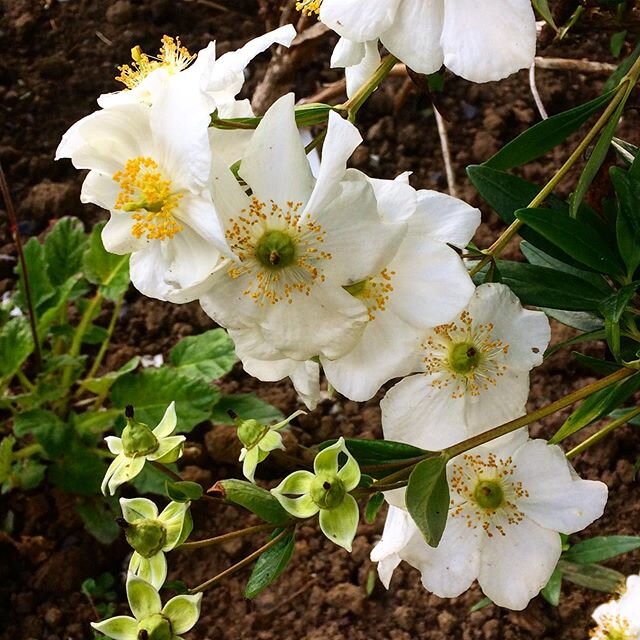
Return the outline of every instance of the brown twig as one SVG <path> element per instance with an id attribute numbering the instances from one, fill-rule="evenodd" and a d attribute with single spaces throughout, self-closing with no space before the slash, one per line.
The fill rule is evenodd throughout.
<path id="1" fill-rule="evenodd" d="M 41 369 L 42 357 L 38 336 L 35 312 L 31 291 L 27 267 L 17 221 L 17 217 L 4 171 L 0 162 L 0 189 L 2 192 L 9 222 L 9 229 L 15 243 L 17 249 L 23 282 L 24 293 L 32 336 L 37 369 Z"/>
<path id="2" fill-rule="evenodd" d="M 275 528 L 275 525 L 268 523 L 264 523 L 217 536 L 210 538 L 184 543 L 177 549 L 186 551 L 222 544 L 235 539 L 240 538 L 256 533 L 272 530 Z"/>

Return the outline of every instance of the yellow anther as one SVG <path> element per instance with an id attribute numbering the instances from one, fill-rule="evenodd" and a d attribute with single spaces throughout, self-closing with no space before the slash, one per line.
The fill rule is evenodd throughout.
<path id="1" fill-rule="evenodd" d="M 300 0 L 296 2 L 296 9 L 306 15 L 318 15 L 320 11 L 322 0 Z"/>
<path id="2" fill-rule="evenodd" d="M 196 56 L 191 54 L 186 48 L 182 46 L 179 37 L 173 38 L 166 35 L 162 37 L 162 45 L 156 58 L 143 53 L 139 45 L 131 49 L 132 64 L 119 66 L 120 75 L 115 79 L 124 84 L 128 89 L 132 89 L 138 85 L 153 71 L 159 68 L 164 68 L 170 73 L 177 73 L 185 69 L 192 63 Z"/>
<path id="3" fill-rule="evenodd" d="M 122 211 L 131 212 L 134 223 L 132 227 L 132 235 L 138 239 L 144 236 L 149 240 L 164 240 L 173 238 L 183 228 L 176 220 L 173 213 L 182 195 L 171 192 L 171 180 L 164 179 L 157 164 L 152 158 L 140 156 L 127 161 L 123 169 L 113 175 L 113 180 L 121 186 L 114 207 Z"/>

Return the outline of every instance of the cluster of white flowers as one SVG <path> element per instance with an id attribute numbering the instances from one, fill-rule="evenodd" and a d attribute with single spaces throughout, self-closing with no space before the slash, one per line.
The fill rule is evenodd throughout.
<path id="1" fill-rule="evenodd" d="M 632 575 L 627 578 L 625 586 L 620 595 L 616 598 L 596 608 L 592 616 L 597 625 L 591 632 L 591 639 L 596 640 L 640 640 L 640 575 Z"/>
<path id="2" fill-rule="evenodd" d="M 346 165 L 361 139 L 356 126 L 330 111 L 320 166 L 314 171 L 298 129 L 293 94 L 284 95 L 271 106 L 254 131 L 210 128 L 212 113 L 221 118 L 253 116 L 248 101 L 237 100 L 247 63 L 271 44 L 289 45 L 295 35 L 294 27 L 283 27 L 216 59 L 214 43 L 193 57 L 176 39 L 165 37 L 157 59 L 133 49 L 133 65 L 120 68 L 125 90 L 99 97 L 101 109 L 75 124 L 64 136 L 57 153 L 88 171 L 81 198 L 111 211 L 103 233 L 104 246 L 113 253 L 130 254 L 133 285 L 148 296 L 177 303 L 199 300 L 207 315 L 229 331 L 246 371 L 265 382 L 289 376 L 309 409 L 318 403 L 320 370 L 335 389 L 352 400 L 368 400 L 390 379 L 405 376 L 382 401 L 384 436 L 436 452 L 524 413 L 529 390 L 529 370 L 541 363 L 551 333 L 544 313 L 526 310 L 504 284 L 474 286 L 460 255 L 480 223 L 480 211 L 455 198 L 410 186 L 406 173 L 393 180 L 374 179 Z M 548 581 L 561 554 L 560 534 L 579 531 L 602 514 L 608 493 L 604 484 L 579 479 L 558 447 L 528 437 L 525 429 L 451 459 L 446 467 L 452 500 L 444 536 L 437 549 L 428 546 L 404 507 L 404 489 L 386 494 L 391 505 L 383 537 L 371 555 L 386 586 L 401 559 L 420 569 L 425 587 L 444 598 L 462 594 L 476 578 L 487 595 L 499 605 L 521 610 Z M 430 73 L 442 65 L 475 82 L 499 78 L 531 63 L 535 47 L 535 23 L 529 0 L 495 0 L 487 4 L 460 0 L 308 0 L 299 4 L 343 35 L 334 57 L 344 65 L 377 63 L 378 40 L 416 71 Z M 272 493 L 297 518 L 319 514 L 321 527 L 330 538 L 349 550 L 358 521 L 357 503 L 351 494 L 362 479 L 357 465 L 341 440 L 317 456 L 314 472 L 299 471 L 286 478 Z M 159 464 L 178 459 L 185 437 L 173 435 L 176 413 L 172 405 L 156 430 L 131 422 L 122 438 L 107 439 L 115 458 L 102 488 L 111 492 L 141 471 L 146 459 Z M 146 537 L 132 560 L 131 569 L 157 586 L 167 574 L 163 553 L 184 540 L 186 510 L 171 506 L 160 515 L 152 504 L 124 500 L 125 520 L 136 532 L 152 520 L 158 539 Z M 283 443 L 278 432 L 291 418 L 271 427 L 244 420 L 242 433 L 244 473 L 252 481 L 256 465 Z M 120 621 L 116 637 L 126 638 L 142 625 L 140 616 Z M 149 594 L 144 615 L 160 616 L 160 602 Z"/>

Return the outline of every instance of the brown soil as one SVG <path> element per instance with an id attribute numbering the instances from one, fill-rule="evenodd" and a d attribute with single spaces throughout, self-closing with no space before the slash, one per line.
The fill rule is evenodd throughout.
<path id="1" fill-rule="evenodd" d="M 234 12 L 221 11 L 205 0 L 0 0 L 0 157 L 19 208 L 23 234 L 41 233 L 51 220 L 66 214 L 78 215 L 88 223 L 97 220 L 98 211 L 78 204 L 81 177 L 68 162 L 53 163 L 53 154 L 62 133 L 75 121 L 95 108 L 97 94 L 116 88 L 112 77 L 135 43 L 152 52 L 163 34 L 179 34 L 192 51 L 217 38 L 219 52 L 235 48 L 265 29 L 254 0 L 225 1 Z M 195 639 L 276 638 L 398 640 L 417 638 L 491 639 L 550 638 L 576 640 L 588 637 L 589 613 L 605 596 L 565 584 L 562 603 L 556 610 L 537 597 L 524 612 L 507 612 L 492 606 L 471 614 L 468 609 L 482 597 L 477 588 L 454 600 L 442 600 L 423 591 L 417 572 L 404 565 L 397 572 L 387 593 L 379 584 L 368 598 L 364 587 L 373 568 L 367 556 L 383 527 L 382 516 L 374 525 L 362 525 L 351 555 L 327 542 L 312 525 L 300 529 L 294 559 L 285 576 L 252 603 L 241 598 L 246 573 L 232 577 L 204 597 L 202 620 L 189 637 Z M 89 621 L 96 619 L 92 606 L 80 590 L 82 580 L 108 570 L 121 579 L 126 565 L 126 546 L 120 542 L 103 549 L 83 532 L 68 498 L 55 492 L 2 496 L 0 514 L 11 513 L 15 523 L 11 536 L 0 532 L 0 639 L 90 639 Z M 377 92 L 362 113 L 361 126 L 366 143 L 357 151 L 352 163 L 375 176 L 389 178 L 402 171 L 414 171 L 413 186 L 446 189 L 438 137 L 426 99 L 410 93 L 396 117 L 402 81 L 396 80 Z M 481 161 L 538 118 L 524 72 L 504 82 L 479 86 L 450 79 L 442 103 L 449 122 L 452 152 L 461 197 L 479 205 L 477 195 L 464 177 L 464 166 Z M 628 426 L 577 461 L 578 471 L 586 477 L 603 479 L 612 491 L 606 514 L 588 534 L 640 534 L 639 505 L 633 467 L 640 450 L 640 434 Z M 134 354 L 166 352 L 178 338 L 212 326 L 196 305 L 173 306 L 141 298 L 132 291 L 106 365 L 116 367 Z M 324 402 L 314 413 L 299 420 L 292 437 L 306 445 L 335 435 L 380 437 L 379 397 L 363 405 L 339 398 Z M 204 426 L 195 432 L 184 462 L 183 475 L 209 486 L 216 479 L 238 474 L 235 449 L 225 429 Z M 577 366 L 564 351 L 552 357 L 532 375 L 531 408 L 541 406 L 592 380 L 591 373 Z M 171 576 L 193 586 L 246 555 L 259 540 L 233 542 L 214 550 L 173 554 Z M 571 72 L 538 72 L 539 90 L 550 114 L 597 96 L 603 78 Z M 223 383 L 226 391 L 254 391 L 289 414 L 298 406 L 290 384 L 261 384 L 245 375 L 239 365 Z M 230 508 L 198 504 L 194 508 L 198 535 L 213 536 L 251 522 Z M 297 72 L 294 84 L 299 97 L 312 94 L 323 81 L 338 78 L 327 70 L 327 39 Z M 610 61 L 606 36 L 572 37 L 540 54 Z M 15 253 L 5 228 L 0 228 L 0 292 L 12 286 Z M 525 168 L 522 175 L 534 181 L 546 179 L 566 155 L 566 147 Z M 569 413 L 564 411 L 531 428 L 534 436 L 550 434 Z M 488 213 L 477 242 L 486 247 L 501 225 Z M 630 554 L 611 565 L 627 574 L 638 570 L 639 554 Z M 637 144 L 638 117 L 632 111 L 624 124 L 628 139 Z M 266 56 L 249 71 L 250 90 L 264 73 Z M 560 341 L 570 332 L 556 325 L 553 340 Z M 602 347 L 585 346 L 585 352 L 602 356 Z"/>

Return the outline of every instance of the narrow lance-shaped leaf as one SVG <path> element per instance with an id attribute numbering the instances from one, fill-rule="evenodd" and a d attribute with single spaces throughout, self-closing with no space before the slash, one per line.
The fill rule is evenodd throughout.
<path id="1" fill-rule="evenodd" d="M 291 530 L 273 546 L 260 555 L 255 565 L 244 591 L 244 596 L 249 599 L 254 598 L 277 579 L 286 569 L 293 555 L 295 547 L 294 530 Z M 272 539 L 281 533 L 280 529 L 273 532 Z"/>
<path id="2" fill-rule="evenodd" d="M 618 214 L 616 218 L 616 233 L 620 252 L 624 260 L 630 275 L 634 273 L 640 265 L 640 176 L 637 178 L 617 167 L 613 167 L 609 173 L 615 190 L 618 204 Z"/>
<path id="3" fill-rule="evenodd" d="M 580 564 L 590 564 L 605 561 L 640 548 L 640 536 L 625 536 L 616 535 L 612 536 L 600 536 L 584 540 L 574 545 L 562 555 L 564 560 Z"/>
<path id="4" fill-rule="evenodd" d="M 241 506 L 254 513 L 267 522 L 279 525 L 287 523 L 290 519 L 289 515 L 271 493 L 249 482 L 235 479 L 229 479 L 220 481 L 214 485 L 213 491 L 214 495 L 218 495 L 228 501 Z"/>

